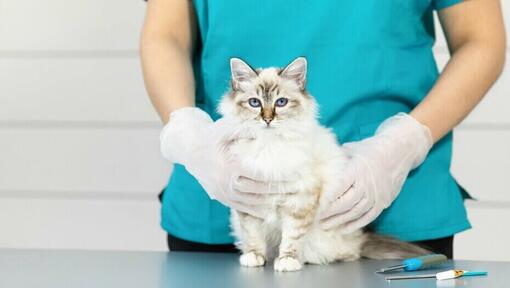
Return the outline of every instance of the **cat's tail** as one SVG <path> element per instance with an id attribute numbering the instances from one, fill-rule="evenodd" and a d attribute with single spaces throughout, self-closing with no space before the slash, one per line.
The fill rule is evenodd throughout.
<path id="1" fill-rule="evenodd" d="M 373 233 L 366 233 L 365 235 L 366 237 L 361 249 L 361 256 L 366 258 L 379 260 L 384 259 L 401 259 L 410 258 L 418 256 L 427 254 L 431 254 L 432 252 L 413 244 L 406 242 L 398 240 L 394 238 L 384 236 Z"/>

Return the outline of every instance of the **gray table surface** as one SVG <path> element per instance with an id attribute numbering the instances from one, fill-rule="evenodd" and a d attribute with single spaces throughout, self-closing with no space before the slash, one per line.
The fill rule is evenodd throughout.
<path id="1" fill-rule="evenodd" d="M 0 250 L 0 287 L 92 287 L 96 288 L 113 287 L 225 287 L 334 287 L 338 288 L 377 287 L 510 287 L 510 262 L 453 261 L 446 264 L 440 269 L 417 272 L 406 272 L 419 274 L 435 272 L 454 268 L 472 270 L 485 270 L 489 272 L 488 277 L 466 277 L 453 280 L 437 281 L 433 279 L 419 280 L 385 281 L 383 277 L 373 272 L 380 268 L 398 263 L 395 261 L 382 261 L 364 260 L 346 263 L 338 263 L 327 266 L 306 265 L 301 272 L 275 273 L 270 264 L 263 268 L 243 268 L 238 265 L 238 256 L 234 254 L 163 252 L 126 252 L 92 251 L 42 250 Z"/>

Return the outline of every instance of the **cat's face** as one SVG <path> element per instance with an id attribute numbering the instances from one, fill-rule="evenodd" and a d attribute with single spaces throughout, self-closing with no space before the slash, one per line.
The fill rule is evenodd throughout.
<path id="1" fill-rule="evenodd" d="M 287 125 L 295 125 L 299 122 L 314 119 L 316 114 L 316 105 L 314 100 L 305 90 L 307 62 L 305 58 L 299 57 L 283 69 L 276 68 L 254 69 L 240 59 L 232 58 L 230 62 L 232 78 L 230 92 L 225 95 L 220 104 L 219 111 L 223 116 L 232 117 L 244 123 L 266 128 L 283 127 Z"/>

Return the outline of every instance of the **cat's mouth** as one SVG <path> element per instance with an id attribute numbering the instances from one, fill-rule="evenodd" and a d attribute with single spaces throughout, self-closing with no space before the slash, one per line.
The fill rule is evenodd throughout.
<path id="1" fill-rule="evenodd" d="M 265 121 L 259 118 L 257 119 L 253 119 L 255 120 L 257 124 L 255 124 L 261 128 L 267 129 L 272 128 L 273 128 L 272 122 L 274 121 Z"/>
<path id="2" fill-rule="evenodd" d="M 256 122 L 255 126 L 256 125 L 262 129 L 275 129 L 279 127 L 280 125 L 280 121 L 277 119 L 273 119 L 270 121 L 266 121 L 262 119 L 258 118 L 259 119 L 254 119 Z"/>
<path id="3" fill-rule="evenodd" d="M 272 123 L 267 123 L 263 121 L 259 124 L 261 125 L 263 129 L 271 129 L 275 128 L 275 125 Z"/>

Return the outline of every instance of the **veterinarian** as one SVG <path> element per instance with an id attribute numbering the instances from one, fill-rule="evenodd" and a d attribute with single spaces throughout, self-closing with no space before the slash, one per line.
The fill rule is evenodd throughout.
<path id="1" fill-rule="evenodd" d="M 274 1 L 176 0 L 149 0 L 141 44 L 141 52 L 145 82 L 150 97 L 165 126 L 161 136 L 163 154 L 171 160 L 185 165 L 176 165 L 162 197 L 161 225 L 167 231 L 170 250 L 207 251 L 235 251 L 229 231 L 229 210 L 226 206 L 254 214 L 261 212 L 252 201 L 254 194 L 276 193 L 281 182 L 265 183 L 237 165 L 228 165 L 214 153 L 204 153 L 212 136 L 221 132 L 221 125 L 211 120 L 218 118 L 215 109 L 219 98 L 228 88 L 230 58 L 234 56 L 242 58 L 255 67 L 284 66 L 297 56 L 306 56 L 309 65 L 307 88 L 320 104 L 321 123 L 332 128 L 342 143 L 346 143 L 353 156 L 348 165 L 346 174 L 337 179 L 346 188 L 326 197 L 326 204 L 321 209 L 322 223 L 326 228 L 344 224 L 347 230 L 353 230 L 367 225 L 376 232 L 419 244 L 452 257 L 454 235 L 471 227 L 462 201 L 468 196 L 451 175 L 452 130 L 479 102 L 501 73 L 505 56 L 505 34 L 499 0 L 403 0 L 325 1 L 289 0 Z M 445 32 L 451 57 L 445 69 L 439 75 L 432 48 L 435 40 L 433 10 L 438 12 L 440 22 Z"/>

